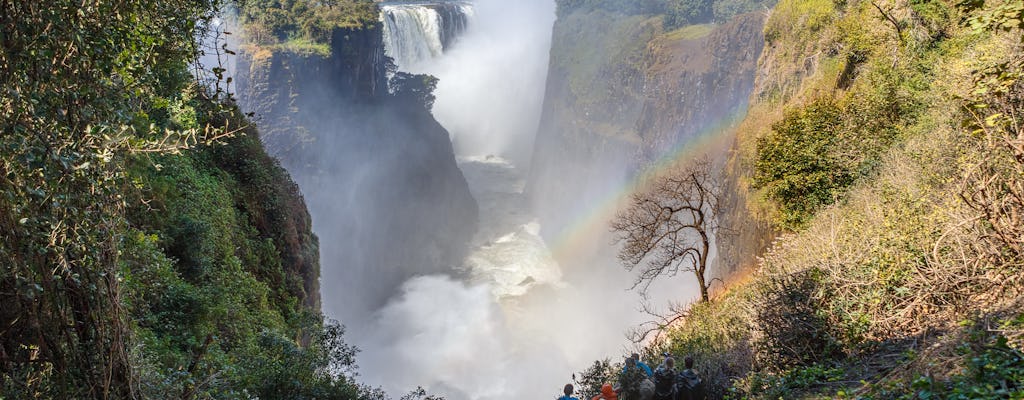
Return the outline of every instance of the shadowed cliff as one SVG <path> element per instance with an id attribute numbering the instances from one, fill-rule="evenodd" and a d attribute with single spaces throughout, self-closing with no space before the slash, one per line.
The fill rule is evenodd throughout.
<path id="1" fill-rule="evenodd" d="M 362 318 L 383 303 L 407 277 L 446 271 L 460 262 L 476 226 L 477 206 L 457 165 L 448 134 L 429 113 L 434 81 L 430 77 L 402 75 L 391 84 L 402 86 L 390 94 L 388 87 L 389 60 L 384 56 L 380 23 L 361 29 L 339 28 L 332 35 L 330 56 L 247 45 L 239 61 L 238 93 L 246 109 L 256 113 L 268 148 L 296 178 L 308 201 L 322 245 L 324 300 L 324 310 L 343 319 Z M 331 290 L 347 282 L 344 287 L 361 287 L 358 291 Z"/>

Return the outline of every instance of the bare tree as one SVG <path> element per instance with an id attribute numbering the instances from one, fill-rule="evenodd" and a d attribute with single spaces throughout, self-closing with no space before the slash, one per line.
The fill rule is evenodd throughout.
<path id="1" fill-rule="evenodd" d="M 629 208 L 615 217 L 611 225 L 613 232 L 617 234 L 617 242 L 624 243 L 618 257 L 627 270 L 640 269 L 632 288 L 640 287 L 643 294 L 655 278 L 663 275 L 672 276 L 680 272 L 693 272 L 700 289 L 702 302 L 708 302 L 708 283 L 706 273 L 713 238 L 719 229 L 717 214 L 721 189 L 711 172 L 711 161 L 705 157 L 676 173 L 656 180 L 649 190 L 634 194 Z"/>

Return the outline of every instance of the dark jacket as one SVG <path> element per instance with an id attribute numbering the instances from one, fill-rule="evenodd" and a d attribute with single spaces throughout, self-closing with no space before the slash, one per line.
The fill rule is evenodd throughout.
<path id="1" fill-rule="evenodd" d="M 687 370 L 680 371 L 675 380 L 677 396 L 676 395 L 676 400 L 702 400 L 706 399 L 703 382 L 693 369 L 685 369 Z"/>
<path id="2" fill-rule="evenodd" d="M 670 400 L 674 399 L 676 374 L 674 370 L 663 366 L 657 369 L 654 373 L 655 394 L 654 397 L 655 400 Z"/>

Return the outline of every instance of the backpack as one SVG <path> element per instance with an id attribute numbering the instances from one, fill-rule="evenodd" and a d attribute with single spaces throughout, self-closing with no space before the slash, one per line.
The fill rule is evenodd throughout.
<path id="1" fill-rule="evenodd" d="M 677 399 L 682 400 L 701 400 L 705 399 L 702 381 L 698 375 L 693 370 L 685 370 L 680 372 L 676 380 Z"/>
<path id="2" fill-rule="evenodd" d="M 655 399 L 671 399 L 673 395 L 675 383 L 675 375 L 673 370 L 660 368 L 654 373 L 655 395 Z"/>
<path id="3" fill-rule="evenodd" d="M 640 384 L 639 389 L 639 396 L 640 400 L 649 400 L 653 399 L 655 391 L 655 384 L 649 378 L 645 378 Z"/>

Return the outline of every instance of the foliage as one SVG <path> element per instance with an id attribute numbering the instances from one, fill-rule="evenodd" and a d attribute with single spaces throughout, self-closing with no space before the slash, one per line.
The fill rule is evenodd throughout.
<path id="1" fill-rule="evenodd" d="M 720 0 L 712 2 L 712 6 L 713 22 L 718 23 L 725 23 L 735 16 L 756 11 L 766 12 L 776 5 L 776 0 L 764 0 L 760 1 L 754 0 Z"/>
<path id="2" fill-rule="evenodd" d="M 781 40 L 786 43 L 787 51 L 801 51 L 804 44 L 828 26 L 834 17 L 836 9 L 836 3 L 830 0 L 782 0 L 777 3 L 773 9 L 771 17 L 766 22 L 764 30 L 765 34 L 765 41 L 770 44 Z"/>
<path id="3" fill-rule="evenodd" d="M 192 41 L 211 16 L 214 3 L 189 1 L 99 3 L 89 7 L 70 1 L 0 3 L 0 35 L 4 38 L 0 52 L 0 81 L 5 93 L 0 99 L 0 194 L 0 231 L 5 232 L 0 254 L 9 264 L 0 273 L 4 310 L 0 313 L 4 331 L 0 353 L 5 396 L 18 398 L 40 396 L 66 398 L 133 397 L 134 373 L 128 353 L 130 334 L 121 302 L 118 262 L 125 227 L 123 191 L 125 163 L 130 153 L 175 152 L 221 136 L 225 131 L 202 125 L 181 126 L 170 120 L 164 112 L 168 105 L 210 100 L 204 93 L 184 90 L 194 84 L 185 67 L 197 57 Z"/>
<path id="4" fill-rule="evenodd" d="M 257 45 L 272 46 L 276 45 L 291 50 L 307 49 L 320 54 L 329 47 L 334 31 L 340 28 L 351 29 L 360 29 L 377 24 L 377 6 L 370 0 L 342 0 L 322 1 L 300 0 L 239 0 L 239 19 L 249 42 Z"/>
<path id="5" fill-rule="evenodd" d="M 772 399 L 783 398 L 799 390 L 804 390 L 841 379 L 844 372 L 838 368 L 814 364 L 807 366 L 796 368 L 780 373 L 766 373 L 760 372 L 752 374 L 739 381 L 730 391 L 730 397 L 742 398 L 746 394 L 757 394 L 763 397 Z"/>
<path id="6" fill-rule="evenodd" d="M 666 25 L 672 27 L 704 23 L 711 21 L 713 17 L 713 12 L 712 1 L 702 0 L 677 0 L 669 3 L 668 8 L 668 17 L 666 20 Z"/>
<path id="7" fill-rule="evenodd" d="M 625 15 L 651 15 L 664 13 L 666 9 L 666 0 L 642 0 L 638 1 L 622 0 L 556 0 L 557 13 L 560 18 L 577 11 L 585 13 L 598 10 L 608 12 Z"/>
<path id="8" fill-rule="evenodd" d="M 129 174 L 140 189 L 128 215 L 136 234 L 123 268 L 125 291 L 142 351 L 136 357 L 144 366 L 141 387 L 144 393 L 158 398 L 160 393 L 178 393 L 183 397 L 216 397 L 235 398 L 255 394 L 260 397 L 357 398 L 377 395 L 353 382 L 355 350 L 344 343 L 340 326 L 322 323 L 322 317 L 312 309 L 318 294 L 309 284 L 317 279 L 316 241 L 309 232 L 309 220 L 297 190 L 277 163 L 265 154 L 253 129 L 246 135 L 226 141 L 224 145 L 203 148 L 182 156 L 160 155 L 135 162 Z"/>
<path id="9" fill-rule="evenodd" d="M 748 207 L 792 232 L 781 235 L 761 258 L 752 280 L 721 300 L 694 307 L 665 332 L 663 346 L 678 355 L 694 352 L 702 355 L 696 365 L 734 365 L 749 353 L 748 364 L 729 373 L 706 372 L 733 398 L 825 397 L 902 398 L 1013 398 L 1020 395 L 1020 329 L 988 324 L 966 327 L 953 323 L 981 310 L 1008 309 L 1019 319 L 1021 284 L 1021 172 L 1019 116 L 1022 32 L 1015 26 L 1012 1 L 957 8 L 948 2 L 843 2 L 800 0 L 781 2 L 772 13 L 765 30 L 767 42 L 757 94 L 738 140 L 739 180 L 760 190 Z M 1009 22 L 975 23 L 979 16 L 1004 15 Z M 729 320 L 727 328 L 708 321 Z"/>
<path id="10" fill-rule="evenodd" d="M 950 399 L 993 399 L 1018 398 L 1024 395 L 1024 354 L 1020 350 L 1009 347 L 1005 337 L 997 336 L 992 343 L 984 346 L 964 346 L 968 361 L 964 373 L 953 377 L 946 385 L 938 384 L 933 377 L 922 376 L 913 382 L 912 388 L 916 390 L 915 397 L 920 398 L 943 397 Z"/>
<path id="11" fill-rule="evenodd" d="M 296 186 L 263 150 L 258 137 L 216 82 L 206 85 L 194 40 L 203 34 L 219 4 L 207 2 L 139 0 L 82 6 L 76 2 L 0 2 L 0 75 L 5 95 L 0 97 L 0 231 L 0 254 L 9 264 L 0 271 L 0 326 L 0 398 L 370 398 L 379 394 L 352 381 L 354 349 L 344 343 L 340 326 L 325 323 L 317 311 L 317 244 Z M 222 78 L 219 66 L 211 74 Z"/>
<path id="12" fill-rule="evenodd" d="M 389 88 L 398 100 L 410 102 L 418 106 L 423 106 L 427 111 L 431 110 L 435 99 L 434 91 L 438 82 L 438 78 L 430 75 L 422 74 L 412 74 L 404 72 L 397 72 L 389 79 Z"/>
<path id="13" fill-rule="evenodd" d="M 660 340 L 653 343 L 653 352 L 668 352 L 679 361 L 691 356 L 694 361 L 694 368 L 704 383 L 706 394 L 711 398 L 724 398 L 735 380 L 748 374 L 755 362 L 750 326 L 751 322 L 750 308 L 746 306 L 749 294 L 738 291 L 733 291 L 710 302 L 692 305 L 681 322 L 668 327 Z"/>
<path id="14" fill-rule="evenodd" d="M 637 1 L 615 0 L 557 0 L 558 16 L 563 17 L 575 12 L 589 12 L 598 10 L 627 16 L 636 15 L 665 15 L 664 23 L 666 28 L 673 29 L 689 25 L 708 23 L 723 23 L 729 21 L 734 16 L 753 11 L 766 9 L 774 6 L 775 0 L 643 0 Z"/>
<path id="15" fill-rule="evenodd" d="M 666 16 L 665 21 L 666 28 L 673 29 L 694 25 L 714 23 L 715 24 L 724 24 L 734 16 L 748 12 L 766 10 L 775 5 L 775 0 L 668 0 L 665 9 Z"/>
<path id="16" fill-rule="evenodd" d="M 1002 334 L 1000 330 L 994 330 L 980 322 L 965 321 L 967 328 L 962 339 L 956 349 L 958 356 L 958 371 L 945 379 L 929 374 L 919 374 L 905 381 L 887 383 L 873 388 L 860 398 L 868 400 L 873 399 L 897 399 L 901 400 L 922 399 L 1015 399 L 1024 396 L 1024 352 L 1010 344 L 1008 338 Z"/>
<path id="17" fill-rule="evenodd" d="M 837 99 L 826 96 L 814 100 L 808 104 L 789 110 L 781 120 L 773 124 L 770 133 L 757 138 L 757 153 L 752 180 L 754 188 L 760 189 L 763 196 L 779 207 L 777 222 L 781 227 L 792 229 L 803 227 L 816 211 L 841 199 L 850 185 L 873 174 L 883 153 L 900 138 L 905 126 L 914 122 L 921 110 L 920 102 L 916 96 L 928 86 L 919 77 L 928 70 L 897 68 L 870 62 L 870 69 L 862 74 L 845 95 Z"/>
<path id="18" fill-rule="evenodd" d="M 666 16 L 665 21 L 666 27 L 671 29 L 684 26 L 708 23 L 726 23 L 735 16 L 750 12 L 769 9 L 775 5 L 775 0 L 668 0 L 665 9 Z"/>
<path id="19" fill-rule="evenodd" d="M 972 13 L 967 20 L 969 26 L 976 32 L 985 32 L 998 30 L 1007 31 L 1019 30 L 1024 28 L 1024 2 L 1018 1 L 1009 1 L 1001 2 L 997 5 L 993 7 L 984 7 L 986 3 L 982 0 L 963 0 L 958 3 L 964 10 Z"/>
<path id="20" fill-rule="evenodd" d="M 851 184 L 853 180 L 850 171 L 841 168 L 839 161 L 832 155 L 841 140 L 838 133 L 842 121 L 840 109 L 830 99 L 820 100 L 805 107 L 789 111 L 783 119 L 772 126 L 772 133 L 757 140 L 758 158 L 755 165 L 754 186 L 763 190 L 765 196 L 781 204 L 780 224 L 787 227 L 801 226 L 819 207 L 832 203 L 839 195 L 841 190 Z"/>
<path id="21" fill-rule="evenodd" d="M 754 323 L 757 335 L 754 345 L 757 350 L 759 364 L 764 371 L 779 371 L 794 367 L 806 367 L 842 357 L 843 349 L 837 338 L 841 335 L 825 315 L 828 292 L 821 287 L 823 278 L 821 272 L 812 269 L 788 275 L 770 276 L 759 284 L 756 300 L 760 305 L 754 317 Z"/>
<path id="22" fill-rule="evenodd" d="M 1005 248 L 1009 253 L 999 255 L 1005 262 L 1016 263 L 1024 256 L 1024 183 L 1020 178 L 1024 173 L 1024 138 L 1021 133 L 1020 119 L 1024 114 L 1024 57 L 1018 56 L 986 66 L 975 74 L 973 88 L 965 100 L 963 124 L 975 139 L 984 157 L 968 171 L 961 195 L 967 205 L 981 213 L 992 234 L 985 239 Z"/>
<path id="23" fill-rule="evenodd" d="M 591 398 L 601 393 L 601 387 L 605 384 L 615 384 L 622 368 L 622 363 L 611 363 L 609 359 L 595 361 L 592 365 L 582 372 L 573 375 L 575 387 L 579 398 Z"/>

